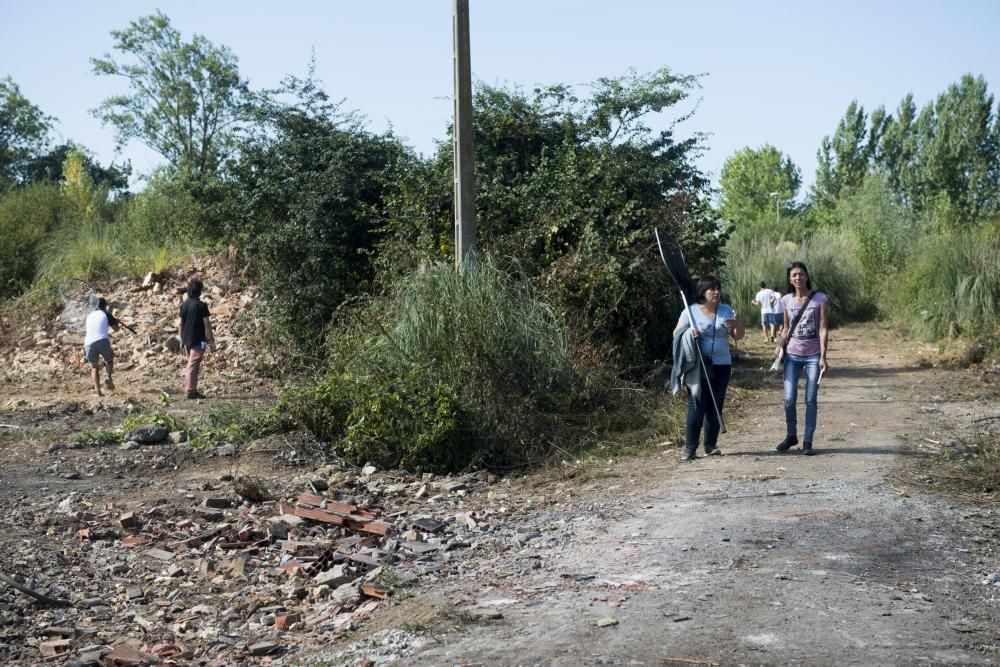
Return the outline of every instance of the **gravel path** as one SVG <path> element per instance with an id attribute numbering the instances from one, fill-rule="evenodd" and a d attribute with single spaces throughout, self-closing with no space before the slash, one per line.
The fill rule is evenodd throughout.
<path id="1" fill-rule="evenodd" d="M 723 444 L 727 456 L 678 465 L 674 451 L 652 461 L 623 463 L 645 469 L 610 478 L 600 498 L 572 510 L 539 515 L 536 525 L 550 535 L 414 603 L 413 609 L 438 609 L 431 640 L 412 652 L 412 664 L 561 665 L 605 664 L 620 665 L 976 665 L 1000 663 L 1000 588 L 984 581 L 999 570 L 997 509 L 959 506 L 891 481 L 911 450 L 903 440 L 941 426 L 944 409 L 925 407 L 947 371 L 905 366 L 885 338 L 868 350 L 851 343 L 851 357 L 835 347 L 831 355 L 832 372 L 822 385 L 817 457 L 776 453 L 772 447 L 784 435 L 779 392 L 775 386 L 735 419 Z M 951 405 L 955 415 L 969 407 Z"/>

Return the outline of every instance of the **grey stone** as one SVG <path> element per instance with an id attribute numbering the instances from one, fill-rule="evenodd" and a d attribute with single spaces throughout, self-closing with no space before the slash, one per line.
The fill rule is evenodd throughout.
<path id="1" fill-rule="evenodd" d="M 131 430 L 126 439 L 130 441 L 135 441 L 144 444 L 155 444 L 167 441 L 171 431 L 167 428 L 158 426 L 154 424 L 143 424 Z"/>

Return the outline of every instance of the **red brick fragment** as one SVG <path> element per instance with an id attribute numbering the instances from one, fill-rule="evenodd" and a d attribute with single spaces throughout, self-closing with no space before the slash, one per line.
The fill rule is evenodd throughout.
<path id="1" fill-rule="evenodd" d="M 123 538 L 121 543 L 123 548 L 133 548 L 148 543 L 151 539 L 148 535 L 142 534 L 135 535 L 129 535 Z"/>
<path id="2" fill-rule="evenodd" d="M 287 630 L 293 625 L 301 621 L 301 616 L 298 614 L 289 614 L 278 616 L 275 620 L 274 627 L 280 630 Z"/>
<path id="3" fill-rule="evenodd" d="M 383 600 L 387 599 L 390 591 L 370 585 L 361 585 L 360 590 L 362 594 L 376 599 Z"/>

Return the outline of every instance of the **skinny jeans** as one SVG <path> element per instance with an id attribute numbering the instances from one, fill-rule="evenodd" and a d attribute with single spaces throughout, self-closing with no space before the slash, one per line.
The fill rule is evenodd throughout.
<path id="1" fill-rule="evenodd" d="M 805 428 L 803 442 L 812 442 L 817 423 L 818 403 L 817 399 L 820 370 L 819 362 L 821 356 L 800 356 L 786 353 L 784 357 L 783 380 L 783 393 L 786 427 L 786 434 L 790 436 L 797 436 L 797 392 L 802 370 L 806 371 L 805 396 Z"/>
<path id="2" fill-rule="evenodd" d="M 731 376 L 732 365 L 712 365 L 710 372 L 710 382 L 706 383 L 703 377 L 699 401 L 695 399 L 688 390 L 688 405 L 685 434 L 685 448 L 692 452 L 697 450 L 702 429 L 704 424 L 704 448 L 707 453 L 716 448 L 721 425 L 715 409 L 712 404 L 712 396 L 714 395 L 719 414 L 721 414 L 726 393 Z M 710 384 L 712 391 L 708 392 Z"/>

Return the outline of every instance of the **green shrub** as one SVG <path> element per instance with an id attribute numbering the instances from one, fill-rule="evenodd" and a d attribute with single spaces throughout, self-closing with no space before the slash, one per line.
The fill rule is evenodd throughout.
<path id="1" fill-rule="evenodd" d="M 0 298 L 15 296 L 25 291 L 31 284 L 35 275 L 37 262 L 44 240 L 49 232 L 57 227 L 64 207 L 58 186 L 42 183 L 23 188 L 0 191 Z"/>
<path id="2" fill-rule="evenodd" d="M 289 393 L 283 397 L 283 410 L 323 439 L 337 442 L 341 454 L 353 461 L 371 462 L 381 467 L 420 467 L 437 470 L 453 470 L 482 463 L 481 456 L 463 450 L 462 413 L 456 389 L 439 380 L 425 369 L 413 366 L 403 375 L 376 374 L 357 377 L 348 373 L 333 374 L 310 390 L 299 394 Z"/>
<path id="3" fill-rule="evenodd" d="M 74 442 L 86 446 L 110 446 L 123 444 L 123 434 L 120 429 L 113 429 L 111 430 L 101 430 L 84 432 L 77 434 L 74 438 Z"/>
<path id="4" fill-rule="evenodd" d="M 354 314 L 353 326 L 343 325 L 329 336 L 332 367 L 325 381 L 284 393 L 281 402 L 282 413 L 305 425 L 354 461 L 437 470 L 457 470 L 473 466 L 504 468 L 540 460 L 554 447 L 575 448 L 589 431 L 586 416 L 608 401 L 594 375 L 575 365 L 567 350 L 565 332 L 554 310 L 523 280 L 486 259 L 474 270 L 457 271 L 446 265 L 428 267 L 404 279 L 387 302 L 374 303 Z"/>
<path id="5" fill-rule="evenodd" d="M 896 320 L 909 324 L 915 334 L 928 339 L 935 339 L 947 335 L 954 328 L 970 334 L 990 332 L 1000 326 L 1000 237 L 997 232 L 999 224 L 995 222 L 953 235 L 929 234 L 921 238 L 905 266 L 896 294 L 890 303 Z"/>
<path id="6" fill-rule="evenodd" d="M 208 411 L 193 427 L 192 445 L 201 446 L 223 442 L 237 445 L 283 431 L 279 413 L 273 409 L 260 410 L 254 409 L 246 409 L 230 406 L 221 406 Z"/>

